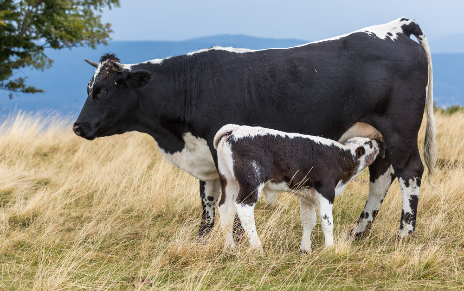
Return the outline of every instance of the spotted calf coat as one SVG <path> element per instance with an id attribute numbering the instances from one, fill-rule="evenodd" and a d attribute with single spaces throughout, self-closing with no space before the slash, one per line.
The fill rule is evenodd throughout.
<path id="1" fill-rule="evenodd" d="M 302 253 L 311 251 L 310 233 L 315 223 L 315 206 L 319 206 L 326 247 L 333 244 L 333 226 L 332 207 L 335 197 L 343 192 L 345 186 L 365 168 L 373 163 L 377 156 L 384 153 L 385 147 L 382 141 L 359 137 L 351 138 L 343 145 L 335 141 L 319 137 L 285 132 L 259 127 L 240 126 L 231 124 L 221 128 L 215 136 L 214 143 L 218 153 L 218 166 L 223 194 L 219 203 L 219 209 L 222 225 L 227 234 L 226 246 L 233 248 L 234 244 L 232 237 L 232 218 L 236 211 L 253 248 L 262 250 L 261 243 L 256 231 L 253 211 L 262 190 L 269 189 L 273 193 L 280 191 L 291 191 L 301 198 L 301 216 L 304 233 L 301 248 Z"/>

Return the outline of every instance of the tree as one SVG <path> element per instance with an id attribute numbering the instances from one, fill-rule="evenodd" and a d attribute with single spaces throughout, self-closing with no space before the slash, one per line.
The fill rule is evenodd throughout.
<path id="1" fill-rule="evenodd" d="M 97 44 L 106 44 L 112 31 L 109 23 L 101 24 L 101 16 L 102 8 L 115 6 L 119 8 L 119 0 L 0 0 L 0 89 L 12 92 L 35 93 L 44 91 L 40 89 L 26 85 L 24 77 L 13 78 L 16 69 L 28 67 L 43 70 L 49 68 L 53 62 L 45 53 L 45 48 L 60 49 L 81 46 L 90 46 L 94 49 Z"/>

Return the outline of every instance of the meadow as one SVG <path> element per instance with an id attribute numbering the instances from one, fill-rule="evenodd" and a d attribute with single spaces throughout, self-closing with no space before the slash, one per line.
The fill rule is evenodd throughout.
<path id="1" fill-rule="evenodd" d="M 208 244 L 195 243 L 201 212 L 198 180 L 167 163 L 158 152 L 156 143 L 150 136 L 134 132 L 88 141 L 73 135 L 71 128 L 71 120 L 57 116 L 34 115 L 21 113 L 11 116 L 0 125 L 0 290 L 321 290 L 421 290 L 425 289 L 464 290 L 464 112 L 459 110 L 452 114 L 436 111 L 439 152 L 438 174 L 432 178 L 437 188 L 433 189 L 424 181 L 421 188 L 416 235 L 408 240 L 396 242 L 401 212 L 401 197 L 397 180 L 393 183 L 368 237 L 354 241 L 345 240 L 364 206 L 368 191 L 368 170 L 359 175 L 336 200 L 334 206 L 335 248 L 323 249 L 324 240 L 319 221 L 312 233 L 313 253 L 300 256 L 299 249 L 302 232 L 299 215 L 299 201 L 292 195 L 283 192 L 272 207 L 259 201 L 256 210 L 257 229 L 264 246 L 264 256 L 251 252 L 245 242 L 234 252 L 223 249 L 224 240 L 218 221 Z M 425 124 L 423 124 L 418 142 L 422 152 Z"/>

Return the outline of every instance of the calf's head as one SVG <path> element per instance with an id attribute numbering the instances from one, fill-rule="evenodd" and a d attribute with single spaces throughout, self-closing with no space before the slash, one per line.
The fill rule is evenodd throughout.
<path id="1" fill-rule="evenodd" d="M 386 148 L 385 143 L 379 139 L 372 139 L 361 137 L 355 137 L 348 140 L 345 145 L 350 148 L 356 157 L 357 161 L 358 161 L 357 174 L 361 172 L 365 168 L 369 166 L 374 162 L 377 157 L 384 157 Z"/>
<path id="2" fill-rule="evenodd" d="M 91 65 L 97 68 L 95 73 L 89 82 L 87 89 L 87 99 L 80 114 L 73 127 L 75 134 L 89 140 L 104 136 L 123 133 L 129 130 L 130 125 L 135 117 L 135 111 L 138 106 L 138 96 L 139 90 L 149 82 L 151 78 L 151 74 L 146 71 L 133 71 L 124 68 L 119 59 L 113 54 L 105 54 L 98 63 L 86 60 Z"/>

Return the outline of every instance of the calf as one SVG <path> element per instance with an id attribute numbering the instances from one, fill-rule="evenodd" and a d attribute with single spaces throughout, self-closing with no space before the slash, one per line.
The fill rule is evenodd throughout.
<path id="1" fill-rule="evenodd" d="M 218 153 L 218 168 L 220 176 L 222 191 L 222 195 L 219 205 L 221 224 L 227 235 L 226 247 L 235 248 L 232 233 L 232 222 L 236 211 L 252 247 L 262 252 L 262 246 L 256 231 L 254 216 L 254 209 L 262 189 L 267 199 L 271 200 L 281 191 L 291 191 L 300 198 L 303 236 L 300 248 L 302 252 L 311 252 L 310 234 L 316 222 L 315 205 L 319 207 L 322 227 L 324 234 L 326 247 L 333 245 L 333 223 L 332 208 L 335 197 L 341 194 L 348 182 L 360 173 L 375 160 L 379 153 L 383 155 L 385 148 L 384 143 L 379 140 L 372 140 L 368 138 L 356 137 L 350 139 L 343 145 L 335 141 L 319 137 L 292 133 L 287 133 L 267 128 L 243 126 L 229 124 L 222 127 L 216 134 L 214 140 L 214 145 Z"/>

